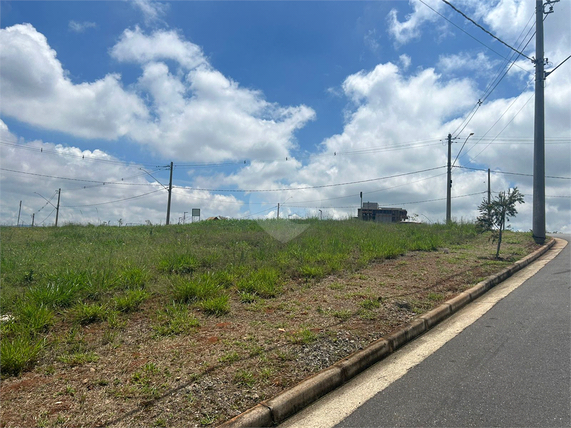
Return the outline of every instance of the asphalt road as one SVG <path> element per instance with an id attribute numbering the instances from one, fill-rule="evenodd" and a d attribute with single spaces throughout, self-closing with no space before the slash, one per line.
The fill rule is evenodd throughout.
<path id="1" fill-rule="evenodd" d="M 560 254 L 535 275 L 520 286 L 469 327 L 425 360 L 371 399 L 340 423 L 337 427 L 418 426 L 545 427 L 571 427 L 571 245 L 568 245 Z"/>
<path id="2" fill-rule="evenodd" d="M 391 427 L 396 426 L 471 427 L 571 427 L 571 245 L 567 245 L 560 253 L 549 261 L 538 262 L 493 289 L 443 323 L 363 373 L 353 380 L 284 423 L 282 428 L 313 427 Z M 569 241 L 570 235 L 559 237 Z"/>

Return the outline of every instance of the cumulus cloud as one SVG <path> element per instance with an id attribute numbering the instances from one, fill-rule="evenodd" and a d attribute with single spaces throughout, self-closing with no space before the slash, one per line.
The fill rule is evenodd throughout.
<path id="1" fill-rule="evenodd" d="M 145 119 L 148 115 L 145 105 L 136 95 L 125 91 L 121 84 L 119 75 L 110 74 L 101 79 L 91 83 L 75 84 L 71 82 L 58 59 L 55 51 L 49 46 L 45 37 L 29 24 L 22 24 L 0 30 L 0 35 L 2 72 L 0 76 L 0 91 L 3 97 L 1 108 L 2 113 L 28 123 L 48 129 L 61 131 L 87 138 L 117 138 L 127 134 L 135 122 Z"/>
<path id="2" fill-rule="evenodd" d="M 135 63 L 141 66 L 142 74 L 133 89 L 125 89 L 118 74 L 110 74 L 95 82 L 76 84 L 71 82 L 45 37 L 28 23 L 0 30 L 0 41 L 4 47 L 0 53 L 3 65 L 0 88 L 3 94 L 2 113 L 31 124 L 88 138 L 103 138 L 113 140 L 126 137 L 145 145 L 160 156 L 182 160 L 213 161 L 232 159 L 285 157 L 295 145 L 294 133 L 315 117 L 315 112 L 306 106 L 285 107 L 266 101 L 260 91 L 244 88 L 212 67 L 198 46 L 185 40 L 177 31 L 160 30 L 148 35 L 138 28 L 125 31 L 110 52 L 117 61 Z"/>

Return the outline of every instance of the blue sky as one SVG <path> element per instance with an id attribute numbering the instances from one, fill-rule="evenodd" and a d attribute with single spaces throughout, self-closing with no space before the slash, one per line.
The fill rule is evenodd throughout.
<path id="1" fill-rule="evenodd" d="M 154 179 L 166 184 L 169 172 L 153 167 L 175 162 L 172 223 L 192 208 L 201 208 L 203 216 L 275 217 L 279 201 L 284 215 L 315 216 L 320 210 L 329 218 L 355 216 L 361 190 L 365 199 L 404 208 L 424 222 L 444 220 L 446 146 L 441 142 L 449 132 L 455 134 L 454 158 L 468 135 L 473 133 L 458 159 L 457 166 L 494 170 L 492 188 L 495 193 L 517 185 L 527 197 L 514 226 L 525 231 L 531 227 L 532 189 L 529 175 L 509 175 L 504 172 L 531 173 L 533 128 L 533 65 L 484 33 L 440 1 L 316 2 L 155 2 L 142 0 L 109 2 L 0 2 L 2 50 L 0 66 L 1 198 L 0 222 L 15 224 L 20 199 L 23 207 L 23 222 L 30 223 L 32 213 L 51 225 L 53 207 L 44 201 L 62 187 L 61 222 L 161 223 L 165 222 L 166 192 Z M 571 176 L 571 82 L 568 62 L 549 77 L 546 86 L 546 170 L 551 177 Z M 533 34 L 534 0 L 457 0 L 454 4 L 507 43 L 522 48 Z M 454 169 L 453 218 L 471 220 L 487 186 L 485 171 Z M 570 3 L 563 0 L 545 20 L 546 55 L 554 67 L 571 53 Z M 547 229 L 569 231 L 571 220 L 569 179 L 547 179 Z M 512 63 L 516 63 L 491 93 L 486 92 Z M 523 52 L 532 58 L 535 48 L 533 39 Z M 478 99 L 486 100 L 471 118 Z"/>

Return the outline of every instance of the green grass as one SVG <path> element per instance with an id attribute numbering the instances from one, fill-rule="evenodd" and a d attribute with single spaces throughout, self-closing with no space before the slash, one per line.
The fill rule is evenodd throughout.
<path id="1" fill-rule="evenodd" d="M 97 322 L 103 321 L 107 317 L 108 311 L 104 306 L 100 304 L 79 303 L 72 309 L 72 317 L 73 321 L 77 323 L 82 325 L 86 325 Z"/>
<path id="2" fill-rule="evenodd" d="M 310 227 L 286 243 L 274 238 L 263 229 L 266 225 L 287 234 L 287 223 L 230 220 L 219 222 L 200 222 L 188 225 L 121 227 L 105 227 L 70 225 L 57 228 L 21 228 L 1 227 L 0 288 L 1 312 L 18 318 L 18 323 L 3 323 L 0 329 L 3 359 L 15 361 L 14 352 L 21 356 L 22 363 L 1 364 L 2 376 L 31 368 L 41 349 L 48 347 L 49 355 L 71 362 L 89 358 L 89 349 L 70 349 L 71 345 L 45 344 L 42 340 L 70 320 L 80 329 L 90 323 L 107 322 L 109 331 L 121 329 L 136 310 L 144 312 L 157 336 L 192 334 L 198 325 L 195 311 L 216 316 L 232 314 L 232 305 L 242 303 L 257 311 L 267 300 L 281 295 L 301 278 L 312 281 L 339 271 L 354 272 L 372 261 L 395 257 L 408 251 L 431 251 L 439 248 L 466 245 L 477 235 L 473 224 L 429 225 L 385 225 L 356 221 L 303 221 Z M 531 237 L 524 234 L 507 233 L 504 241 L 530 241 Z M 315 334 L 306 333 L 292 338 L 302 342 L 314 340 Z M 342 285 L 333 283 L 332 288 L 343 289 Z M 338 313 L 342 319 L 350 314 Z"/>
<path id="3" fill-rule="evenodd" d="M 44 340 L 21 335 L 10 339 L 2 339 L 2 343 L 0 349 L 0 363 L 2 371 L 2 376 L 16 376 L 27 369 L 32 367 L 40 352 L 44 346 Z"/>
<path id="4" fill-rule="evenodd" d="M 148 294 L 146 291 L 138 289 L 134 289 L 132 290 L 128 290 L 122 295 L 115 297 L 114 300 L 115 308 L 120 312 L 128 313 L 136 311 L 143 302 L 148 298 Z"/>
<path id="5" fill-rule="evenodd" d="M 178 304 L 171 304 L 158 312 L 155 322 L 152 327 L 158 336 L 169 336 L 192 333 L 199 326 L 199 322 L 189 311 L 187 306 Z"/>

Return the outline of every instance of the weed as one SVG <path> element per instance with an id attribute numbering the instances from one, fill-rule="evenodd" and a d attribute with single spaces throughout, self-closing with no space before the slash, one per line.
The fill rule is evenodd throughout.
<path id="1" fill-rule="evenodd" d="M 204 426 L 210 425 L 214 423 L 217 420 L 218 416 L 216 415 L 204 414 L 202 418 L 200 420 L 200 424 Z"/>
<path id="2" fill-rule="evenodd" d="M 258 296 L 256 294 L 247 292 L 241 292 L 239 293 L 240 301 L 243 303 L 252 303 L 257 301 L 258 300 Z"/>
<path id="3" fill-rule="evenodd" d="M 335 311 L 331 314 L 336 318 L 338 318 L 342 320 L 346 320 L 352 317 L 353 314 L 351 310 L 338 310 L 340 311 Z"/>
<path id="4" fill-rule="evenodd" d="M 307 328 L 300 329 L 301 330 L 288 334 L 288 338 L 292 343 L 297 344 L 308 344 L 313 342 L 317 340 L 317 336 L 314 332 Z"/>
<path id="5" fill-rule="evenodd" d="M 32 333 L 37 333 L 47 331 L 54 322 L 55 314 L 50 308 L 43 304 L 39 304 L 24 299 L 16 308 L 15 314 L 18 320 L 18 323 L 12 322 L 12 327 L 18 327 L 22 330 L 26 330 Z"/>
<path id="6" fill-rule="evenodd" d="M 219 316 L 226 314 L 230 312 L 229 295 L 223 295 L 216 297 L 212 297 L 200 302 L 199 306 L 208 314 Z"/>
<path id="7" fill-rule="evenodd" d="M 221 363 L 227 363 L 231 364 L 232 363 L 240 360 L 241 358 L 239 354 L 235 351 L 232 351 L 227 353 L 220 357 L 219 357 L 218 361 Z"/>
<path id="8" fill-rule="evenodd" d="M 152 427 L 165 427 L 167 426 L 167 422 L 166 418 L 158 418 L 152 423 Z"/>
<path id="9" fill-rule="evenodd" d="M 44 346 L 44 340 L 32 338 L 27 335 L 20 335 L 10 339 L 3 338 L 0 350 L 0 367 L 2 376 L 16 376 L 27 369 L 32 366 Z"/>
<path id="10" fill-rule="evenodd" d="M 141 304 L 148 298 L 148 294 L 144 290 L 136 289 L 127 290 L 123 296 L 119 296 L 114 299 L 115 307 L 118 311 L 126 313 L 133 312 L 138 309 Z"/>
<path id="11" fill-rule="evenodd" d="M 177 277 L 173 281 L 173 296 L 176 301 L 183 303 L 194 302 L 209 299 L 217 296 L 220 292 L 221 288 L 216 281 L 213 275 L 206 273 L 190 280 L 183 277 Z"/>
<path id="12" fill-rule="evenodd" d="M 78 303 L 72 311 L 72 317 L 73 321 L 79 324 L 83 325 L 87 325 L 92 323 L 101 321 L 105 319 L 107 314 L 107 310 L 103 305 L 98 304 Z"/>
<path id="13" fill-rule="evenodd" d="M 58 359 L 61 362 L 70 366 L 77 366 L 85 364 L 90 362 L 94 362 L 98 360 L 99 356 L 93 352 L 76 352 L 78 353 L 67 354 L 59 356 Z"/>
<path id="14" fill-rule="evenodd" d="M 251 387 L 256 383 L 256 379 L 254 374 L 252 371 L 244 369 L 239 369 L 236 373 L 234 377 L 234 381 L 239 385 L 248 386 L 246 387 Z"/>
<path id="15" fill-rule="evenodd" d="M 319 266 L 306 265 L 302 265 L 299 269 L 299 272 L 302 277 L 308 278 L 312 278 L 316 279 L 321 278 L 324 276 L 324 271 L 323 267 Z"/>
<path id="16" fill-rule="evenodd" d="M 361 307 L 367 310 L 372 310 L 380 307 L 380 302 L 376 299 L 367 299 L 363 301 L 360 304 Z"/>
<path id="17" fill-rule="evenodd" d="M 345 285 L 339 282 L 335 282 L 328 286 L 332 290 L 341 290 L 345 288 Z"/>
<path id="18" fill-rule="evenodd" d="M 117 283 L 120 288 L 131 289 L 143 289 L 150 276 L 149 272 L 146 269 L 138 267 L 131 267 L 126 269 L 120 273 L 117 279 Z"/>
<path id="19" fill-rule="evenodd" d="M 158 269 L 163 272 L 169 273 L 182 274 L 188 274 L 193 272 L 199 267 L 199 263 L 195 257 L 189 254 L 176 254 L 164 258 L 159 262 Z"/>
<path id="20" fill-rule="evenodd" d="M 270 267 L 263 267 L 252 272 L 239 280 L 237 286 L 239 291 L 254 294 L 264 298 L 270 298 L 275 297 L 281 292 L 281 286 L 279 278 L 279 272 L 277 269 Z"/>
<path id="21" fill-rule="evenodd" d="M 157 335 L 162 336 L 179 335 L 177 334 L 189 333 L 195 330 L 199 325 L 199 321 L 190 313 L 185 305 L 173 304 L 158 312 L 157 321 L 152 326 Z"/>
<path id="22" fill-rule="evenodd" d="M 444 299 L 444 296 L 440 293 L 432 292 L 427 295 L 427 298 L 432 301 L 436 302 L 440 301 Z"/>

